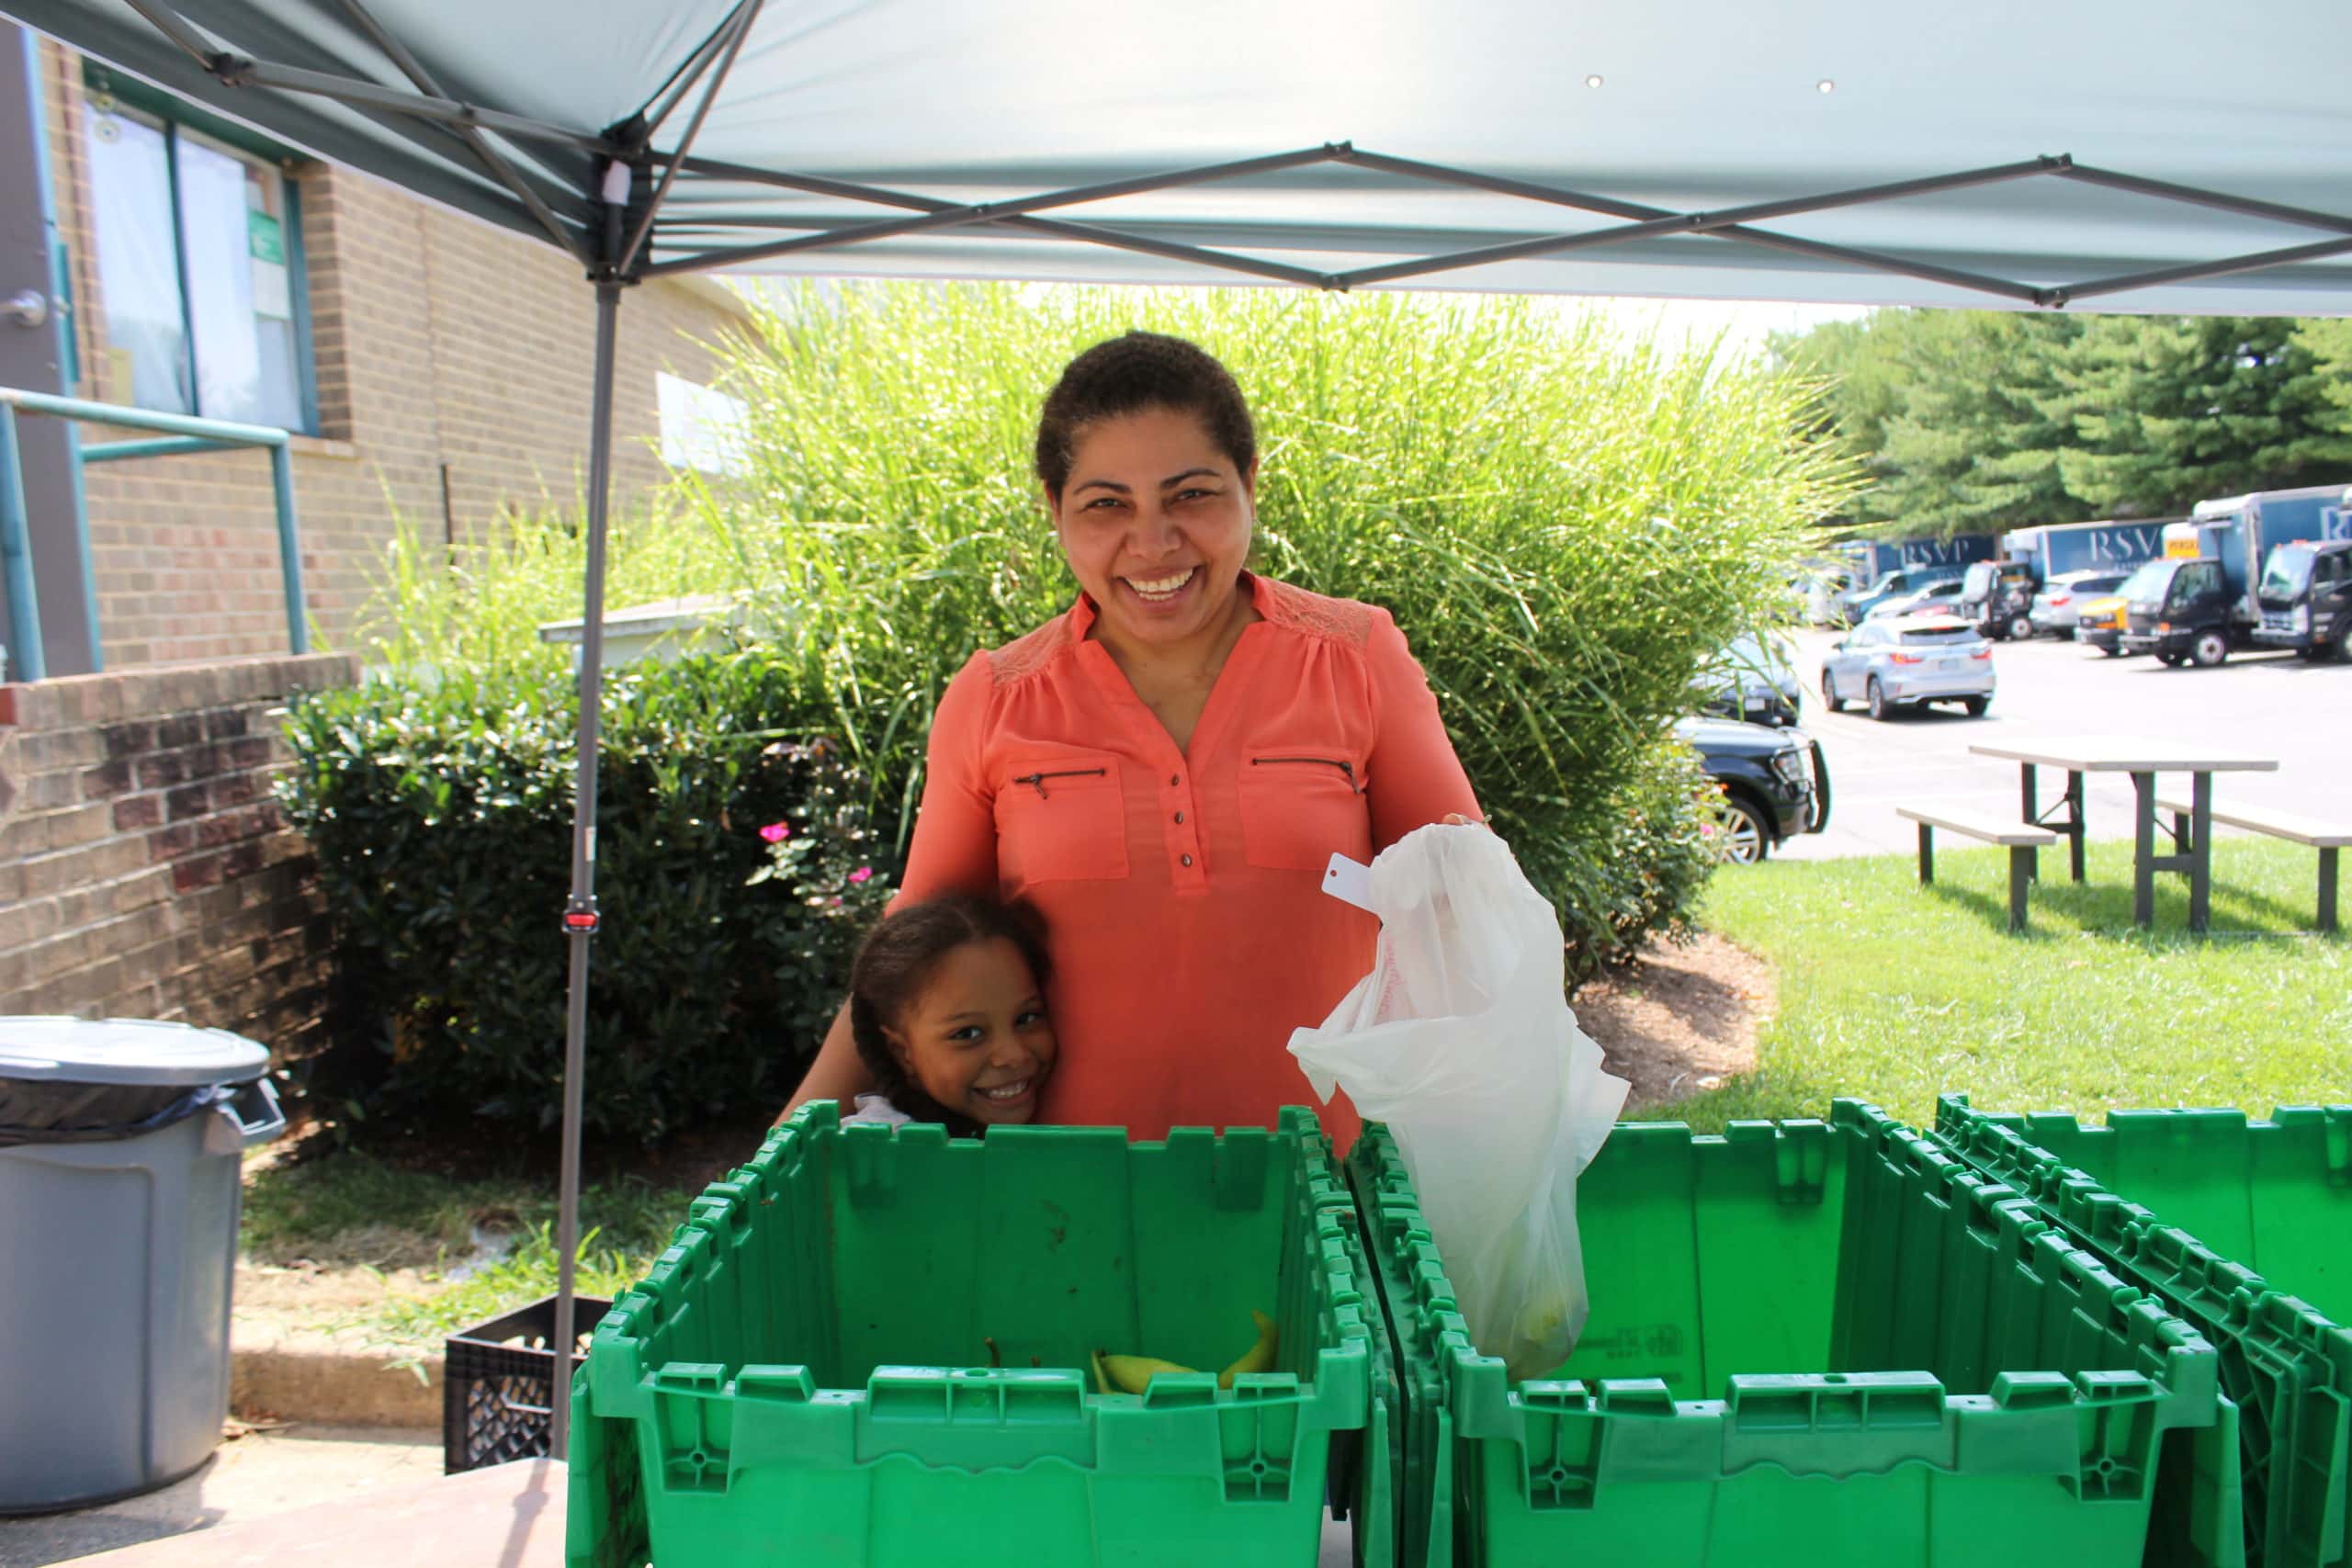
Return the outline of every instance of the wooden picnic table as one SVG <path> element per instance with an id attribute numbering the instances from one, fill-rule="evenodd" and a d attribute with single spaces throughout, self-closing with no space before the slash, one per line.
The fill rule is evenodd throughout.
<path id="1" fill-rule="evenodd" d="M 2067 835 L 2073 881 L 2085 880 L 2084 774 L 2097 773 L 2130 774 L 2134 787 L 2134 919 L 2143 928 L 2154 925 L 2154 878 L 2157 872 L 2185 873 L 2190 883 L 2188 929 L 2202 933 L 2210 924 L 2212 776 L 2218 773 L 2276 772 L 2278 760 L 2188 741 L 2096 737 L 2031 739 L 1971 745 L 1972 753 L 2020 764 L 2022 819 Z M 2156 854 L 2156 774 L 2179 772 L 2192 776 L 2190 836 L 2183 853 L 2163 856 Z M 2046 812 L 2039 800 L 2037 771 L 2041 766 L 2065 771 L 2068 779 L 2062 795 Z"/>

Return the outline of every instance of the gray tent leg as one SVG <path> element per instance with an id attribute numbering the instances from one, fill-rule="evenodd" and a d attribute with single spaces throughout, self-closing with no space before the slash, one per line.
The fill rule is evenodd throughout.
<path id="1" fill-rule="evenodd" d="M 550 1404 L 550 1454 L 568 1460 L 577 1250 L 585 1032 L 592 942 L 598 920 L 594 894 L 605 576 L 619 283 L 604 279 L 596 284 L 596 321 L 589 482 L 583 632 L 581 650 L 572 877 L 564 919 L 571 945 L 565 1037 L 560 1214 L 558 1227 L 559 1284 L 551 1351 L 555 1359 Z"/>

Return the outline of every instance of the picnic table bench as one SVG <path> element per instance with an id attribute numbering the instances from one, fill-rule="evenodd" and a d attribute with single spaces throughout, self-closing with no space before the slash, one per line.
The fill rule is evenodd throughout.
<path id="1" fill-rule="evenodd" d="M 1938 829 L 2006 847 L 2009 850 L 2009 931 L 2023 931 L 2027 923 L 2027 889 L 2036 874 L 2039 849 L 2054 846 L 2059 835 L 2051 828 L 1955 806 L 1898 807 L 1897 816 L 1918 824 L 1918 881 L 1924 886 L 1933 883 L 1933 835 Z"/>
<path id="2" fill-rule="evenodd" d="M 2340 850 L 2352 845 L 2352 823 L 2327 821 L 2290 812 L 2253 807 L 2209 807 L 2210 821 L 2306 845 L 2318 851 L 2317 931 L 2329 934 L 2340 929 L 2336 909 Z M 2156 809 L 2171 815 L 2170 831 L 2177 845 L 2186 845 L 2194 831 L 2194 801 L 2159 796 L 2154 803 Z"/>

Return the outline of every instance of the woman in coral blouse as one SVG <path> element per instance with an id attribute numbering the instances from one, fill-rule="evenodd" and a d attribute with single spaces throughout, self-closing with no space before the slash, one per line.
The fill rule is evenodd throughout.
<path id="1" fill-rule="evenodd" d="M 1377 921 L 1321 890 L 1334 852 L 1364 862 L 1415 828 L 1478 814 L 1422 671 L 1387 612 L 1250 574 L 1258 458 L 1252 421 L 1237 383 L 1217 360 L 1182 339 L 1135 332 L 1088 349 L 1069 365 L 1044 405 L 1035 468 L 1081 596 L 1069 611 L 1003 648 L 975 655 L 944 692 L 929 739 L 926 784 L 899 904 L 960 890 L 1023 899 L 1044 917 L 1053 964 L 1048 1006 L 1061 1045 L 1058 1066 L 1043 1085 L 1006 1084 L 1008 1120 L 1125 1125 L 1136 1137 L 1159 1137 L 1172 1125 L 1270 1125 L 1279 1107 L 1314 1099 L 1285 1045 L 1295 1028 L 1319 1022 L 1373 964 Z M 836 1022 L 794 1100 L 851 1098 L 867 1084 L 844 1024 Z M 1324 1110 L 1326 1130 L 1345 1147 L 1359 1122 L 1343 1099 Z"/>

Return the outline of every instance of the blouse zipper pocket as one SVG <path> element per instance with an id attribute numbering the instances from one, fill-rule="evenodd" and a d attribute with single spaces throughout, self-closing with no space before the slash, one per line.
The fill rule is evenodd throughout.
<path id="1" fill-rule="evenodd" d="M 1046 784 L 1048 780 L 1063 778 L 1095 776 L 1107 776 L 1107 767 L 1034 773 L 1015 777 L 1012 782 L 1017 785 L 1025 784 L 1034 787 L 1041 799 L 1049 798 Z"/>
<path id="2" fill-rule="evenodd" d="M 1281 765 L 1314 765 L 1336 768 L 1344 775 L 1351 793 L 1360 795 L 1365 792 L 1357 780 L 1353 764 L 1344 760 L 1303 756 L 1299 757 L 1261 757 L 1252 759 L 1252 766 Z"/>

